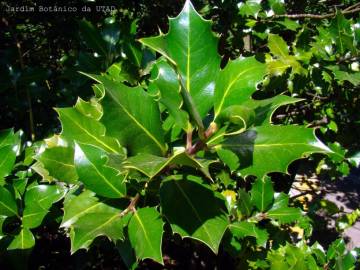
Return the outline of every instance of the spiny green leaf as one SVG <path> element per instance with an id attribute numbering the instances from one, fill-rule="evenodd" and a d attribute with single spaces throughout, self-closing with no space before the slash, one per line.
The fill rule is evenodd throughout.
<path id="1" fill-rule="evenodd" d="M 120 212 L 109 213 L 103 212 L 99 212 L 97 213 L 88 213 L 80 217 L 73 226 L 70 233 L 71 243 L 71 253 L 73 253 L 80 249 L 88 249 L 90 245 L 96 237 L 103 235 L 114 241 L 118 240 L 123 239 L 123 228 L 124 226 L 122 218 L 120 216 Z"/>
<path id="2" fill-rule="evenodd" d="M 19 144 L 20 140 L 19 133 L 14 134 L 13 130 L 11 129 L 6 129 L 8 130 L 4 130 L 0 131 L 0 184 L 4 184 L 4 177 L 8 175 L 12 170 L 15 163 L 17 153 L 19 150 L 20 146 Z"/>
<path id="3" fill-rule="evenodd" d="M 100 104 L 97 100 L 93 98 L 89 101 L 85 101 L 83 100 L 79 97 L 74 107 L 80 112 L 84 115 L 92 118 L 96 120 L 99 120 L 101 117 L 103 112 Z"/>
<path id="4" fill-rule="evenodd" d="M 135 155 L 139 152 L 163 155 L 167 150 L 161 125 L 159 108 L 155 100 L 146 92 L 140 87 L 129 87 L 121 83 L 115 83 L 104 76 L 92 75 L 87 75 L 104 85 L 106 91 L 105 96 L 102 100 L 104 114 L 101 121 L 106 126 L 107 134 L 116 138 L 120 141 L 121 145 L 125 147 L 129 150 L 130 155 Z M 138 105 L 141 100 L 141 106 Z"/>
<path id="5" fill-rule="evenodd" d="M 44 177 L 50 180 L 54 178 L 60 181 L 68 183 L 75 183 L 78 178 L 75 168 L 74 163 L 74 149 L 71 147 L 65 147 L 57 146 L 59 147 L 46 148 L 45 151 L 35 156 L 36 160 L 42 163 L 42 165 L 34 166 L 33 167 L 37 172 L 41 174 L 39 166 L 48 171 L 49 177 Z"/>
<path id="6" fill-rule="evenodd" d="M 86 190 L 78 195 L 72 193 L 68 193 L 65 198 L 64 207 L 64 214 L 62 222 L 60 227 L 69 228 L 76 223 L 79 218 L 88 214 L 93 213 L 106 213 L 108 214 L 119 213 L 121 210 L 106 204 L 111 199 L 101 199 L 97 197 L 95 193 L 89 190 Z"/>
<path id="7" fill-rule="evenodd" d="M 336 80 L 340 81 L 341 83 L 345 81 L 349 81 L 351 83 L 356 86 L 360 84 L 360 74 L 359 72 L 355 72 L 347 71 L 340 70 L 339 66 L 330 66 L 326 68 L 328 68 L 332 71 L 334 75 Z"/>
<path id="8" fill-rule="evenodd" d="M 159 212 L 154 208 L 143 208 L 135 211 L 129 223 L 128 228 L 128 232 L 129 238 L 131 245 L 135 251 L 136 257 L 141 260 L 148 258 L 163 264 L 162 251 L 161 252 L 162 243 L 163 229 L 164 223 L 161 217 Z"/>
<path id="9" fill-rule="evenodd" d="M 252 186 L 251 193 L 251 199 L 252 203 L 256 206 L 259 211 L 264 212 L 267 210 L 272 203 L 273 199 L 274 193 L 272 182 L 270 178 L 265 176 L 266 177 L 256 179 L 256 180 Z"/>
<path id="10" fill-rule="evenodd" d="M 52 204 L 60 200 L 64 197 L 66 190 L 60 186 L 54 185 L 38 185 L 30 188 L 26 191 L 25 198 L 25 206 L 22 218 L 22 222 L 23 226 L 30 229 L 38 227 L 47 213 Z"/>
<path id="11" fill-rule="evenodd" d="M 135 156 L 129 158 L 124 162 L 123 167 L 129 169 L 136 169 L 150 178 L 152 178 L 158 174 L 166 167 L 173 164 L 178 165 L 182 165 L 191 167 L 196 168 L 200 170 L 209 178 L 211 178 L 205 163 L 190 156 L 184 152 L 181 151 L 174 153 L 171 157 L 167 158 L 156 156 L 150 154 L 142 153 Z"/>
<path id="12" fill-rule="evenodd" d="M 257 228 L 256 224 L 244 221 L 242 222 L 236 222 L 229 225 L 229 227 L 234 236 L 241 238 L 248 237 L 248 236 L 255 237 L 256 239 L 257 245 L 261 246 L 265 245 L 268 238 L 268 233 L 264 230 Z"/>
<path id="13" fill-rule="evenodd" d="M 259 0 L 248 0 L 244 3 L 240 3 L 239 12 L 240 15 L 245 16 L 252 16 L 256 18 L 258 14 L 261 9 L 261 5 Z"/>
<path id="14" fill-rule="evenodd" d="M 249 195 L 245 190 L 241 189 L 239 189 L 239 193 L 238 206 L 242 214 L 248 217 L 250 216 L 253 208 L 253 204 Z"/>
<path id="15" fill-rule="evenodd" d="M 354 37 L 352 32 L 350 23 L 344 16 L 341 12 L 337 12 L 337 13 L 336 17 L 332 20 L 327 30 L 328 30 L 332 39 L 336 44 L 336 46 L 339 52 L 343 54 L 347 51 L 351 51 L 354 52 L 355 50 L 353 42 L 354 41 Z"/>
<path id="16" fill-rule="evenodd" d="M 295 56 L 289 54 L 289 50 L 285 41 L 278 35 L 273 34 L 269 34 L 268 39 L 268 46 L 272 55 L 276 58 L 274 59 L 268 60 L 267 63 L 269 73 L 273 75 L 278 76 L 282 74 L 290 67 L 292 68 L 292 72 L 298 74 L 305 73 L 306 71 L 297 60 Z"/>
<path id="17" fill-rule="evenodd" d="M 217 154 L 221 160 L 223 162 L 229 167 L 231 171 L 235 171 L 239 166 L 239 159 L 235 153 L 229 150 L 220 148 L 216 150 Z"/>
<path id="18" fill-rule="evenodd" d="M 18 215 L 17 210 L 17 205 L 14 197 L 10 192 L 9 190 L 2 186 L 0 186 L 0 215 L 5 216 L 16 216 Z"/>
<path id="19" fill-rule="evenodd" d="M 260 100 L 250 99 L 242 104 L 246 107 L 255 111 L 255 120 L 253 121 L 255 126 L 266 125 L 270 125 L 272 121 L 272 116 L 277 109 L 282 106 L 302 101 L 304 99 L 290 97 L 285 95 L 278 95 L 271 98 Z"/>
<path id="20" fill-rule="evenodd" d="M 217 39 L 211 30 L 211 22 L 204 20 L 195 10 L 190 1 L 186 1 L 183 9 L 179 15 L 175 18 L 170 18 L 169 23 L 169 31 L 166 35 L 162 34 L 156 37 L 144 38 L 139 41 L 145 45 L 159 52 L 171 61 L 177 68 L 180 74 L 186 89 L 190 94 L 194 102 L 194 104 L 201 117 L 204 117 L 212 106 L 215 82 L 220 66 L 220 57 L 217 53 Z"/>
<path id="21" fill-rule="evenodd" d="M 266 66 L 255 59 L 255 57 L 249 57 L 247 58 L 240 58 L 229 62 L 223 70 L 221 70 L 216 82 L 215 93 L 215 117 L 218 117 L 223 110 L 232 105 L 239 105 L 251 98 L 251 96 L 256 90 L 256 85 L 261 81 L 265 74 Z"/>
<path id="22" fill-rule="evenodd" d="M 269 210 L 267 213 L 267 216 L 272 219 L 274 219 L 282 223 L 289 223 L 293 222 L 297 220 L 301 217 L 301 211 L 299 208 L 285 207 L 280 207 L 278 208 Z"/>
<path id="23" fill-rule="evenodd" d="M 217 193 L 213 191 L 208 187 L 192 179 L 182 179 L 178 180 L 170 178 L 162 183 L 160 190 L 160 199 L 162 212 L 169 222 L 174 232 L 179 234 L 183 237 L 188 237 L 196 239 L 204 243 L 212 249 L 214 253 L 218 252 L 219 245 L 228 224 L 226 212 L 226 205 L 224 199 Z"/>
<path id="24" fill-rule="evenodd" d="M 108 158 L 108 154 L 100 148 L 86 144 L 75 143 L 75 165 L 77 173 L 79 176 L 80 181 L 82 181 L 87 188 L 95 192 L 99 195 L 110 198 L 118 198 L 122 197 L 126 194 L 125 175 L 120 173 L 119 171 L 106 165 Z"/>
<path id="25" fill-rule="evenodd" d="M 62 125 L 62 129 L 61 136 L 69 140 L 75 140 L 81 143 L 91 144 L 102 148 L 109 152 L 117 153 L 121 153 L 123 151 L 120 146 L 119 142 L 115 139 L 110 137 L 105 136 L 105 127 L 99 122 L 95 120 L 84 115 L 74 108 L 57 108 L 56 111 L 58 112 L 60 120 Z"/>
<path id="26" fill-rule="evenodd" d="M 10 244 L 7 249 L 9 250 L 22 249 L 28 249 L 32 248 L 35 244 L 35 240 L 34 236 L 30 230 L 26 228 L 22 228 L 19 234 L 15 236 L 15 237 Z"/>
<path id="27" fill-rule="evenodd" d="M 301 158 L 308 154 L 316 152 L 319 153 L 329 153 L 330 151 L 323 143 L 318 140 L 314 134 L 314 130 L 298 126 L 261 126 L 250 129 L 243 133 L 233 136 L 228 136 L 219 144 L 215 147 L 219 147 L 231 150 L 239 156 L 240 164 L 240 171 L 243 176 L 254 175 L 261 179 L 266 174 L 270 172 L 282 172 L 286 173 L 288 165 L 293 161 Z"/>
<path id="28" fill-rule="evenodd" d="M 188 127 L 189 118 L 187 113 L 181 109 L 183 102 L 180 92 L 180 86 L 176 72 L 173 69 L 165 60 L 166 59 L 161 58 L 154 66 L 152 73 L 152 77 L 156 77 L 152 80 L 152 84 L 159 90 L 160 94 L 160 102 L 168 109 L 169 113 L 174 119 L 177 124 L 186 131 Z"/>

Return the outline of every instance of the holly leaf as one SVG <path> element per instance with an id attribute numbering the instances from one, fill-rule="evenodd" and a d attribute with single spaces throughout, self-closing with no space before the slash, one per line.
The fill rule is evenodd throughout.
<path id="1" fill-rule="evenodd" d="M 151 179 L 157 175 L 165 168 L 170 165 L 181 165 L 196 168 L 200 170 L 209 178 L 211 178 L 207 168 L 207 164 L 190 156 L 184 152 L 180 151 L 175 153 L 170 157 L 168 158 L 156 156 L 150 154 L 142 153 L 137 155 L 133 157 L 128 158 L 123 164 L 123 169 L 134 169 L 139 171 L 147 176 Z"/>
<path id="2" fill-rule="evenodd" d="M 268 39 L 268 45 L 270 52 L 274 57 L 273 59 L 267 61 L 267 65 L 269 73 L 276 76 L 282 75 L 290 66 L 293 73 L 298 74 L 306 73 L 306 71 L 297 60 L 295 56 L 289 54 L 289 50 L 287 45 L 285 41 L 278 35 L 274 34 L 269 34 Z"/>
<path id="3" fill-rule="evenodd" d="M 266 177 L 256 179 L 256 180 L 252 186 L 251 192 L 251 200 L 258 210 L 262 212 L 265 212 L 273 202 L 274 192 L 272 182 L 270 178 L 265 176 Z"/>
<path id="4" fill-rule="evenodd" d="M 240 15 L 245 16 L 252 16 L 256 18 L 258 14 L 261 9 L 261 3 L 260 5 L 261 0 L 248 0 L 244 3 L 240 3 L 239 12 Z"/>
<path id="5" fill-rule="evenodd" d="M 135 155 L 140 152 L 145 153 L 158 154 L 163 155 L 167 149 L 164 139 L 163 131 L 161 125 L 160 111 L 156 102 L 151 96 L 140 87 L 129 87 L 121 83 L 115 83 L 105 76 L 84 74 L 104 85 L 106 92 L 102 102 L 103 109 L 104 113 L 101 122 L 106 126 L 107 134 L 118 139 L 122 146 L 126 147 L 129 151 L 130 155 Z M 141 100 L 141 106 L 138 105 Z"/>
<path id="6" fill-rule="evenodd" d="M 2 186 L 0 186 L 0 215 L 3 216 L 7 216 L 9 217 L 14 216 L 18 216 L 17 210 L 18 211 L 17 205 L 15 199 L 13 195 L 9 190 Z"/>
<path id="7" fill-rule="evenodd" d="M 243 189 L 239 189 L 239 198 L 237 203 L 238 205 L 238 207 L 242 214 L 249 217 L 251 215 L 253 207 L 253 202 L 252 204 L 251 198 L 248 193 L 244 190 Z"/>
<path id="8" fill-rule="evenodd" d="M 96 120 L 100 120 L 100 117 L 101 119 L 103 113 L 102 108 L 99 102 L 94 98 L 90 99 L 90 101 L 85 101 L 79 97 L 74 107 L 85 116 L 90 117 Z"/>
<path id="9" fill-rule="evenodd" d="M 154 208 L 149 207 L 136 210 L 133 214 L 129 222 L 128 229 L 128 233 L 130 242 L 132 247 L 135 251 L 136 257 L 141 260 L 148 258 L 163 264 L 162 252 L 161 249 L 162 243 L 163 229 L 164 223 L 161 217 L 159 212 Z"/>
<path id="10" fill-rule="evenodd" d="M 189 237 L 200 241 L 207 245 L 214 253 L 218 252 L 219 245 L 228 225 L 226 205 L 223 197 L 219 194 L 213 191 L 207 186 L 193 179 L 180 179 L 170 178 L 162 183 L 160 190 L 160 200 L 162 212 L 169 222 L 174 233 L 178 233 L 181 237 Z"/>
<path id="11" fill-rule="evenodd" d="M 111 167 L 107 166 L 107 162 L 109 158 L 108 154 L 102 149 L 92 145 L 75 143 L 75 161 L 74 161 L 77 173 L 79 176 L 79 180 L 82 181 L 87 188 L 95 192 L 99 195 L 110 198 L 122 198 L 126 193 L 125 179 L 126 175 Z"/>
<path id="12" fill-rule="evenodd" d="M 355 52 L 356 50 L 353 43 L 354 41 L 354 36 L 351 29 L 351 25 L 349 20 L 347 20 L 341 12 L 337 12 L 337 13 L 336 17 L 332 20 L 328 28 L 328 32 L 329 32 L 332 39 L 335 43 L 339 53 L 343 54 L 347 51 L 350 51 Z"/>
<path id="13" fill-rule="evenodd" d="M 329 66 L 326 68 L 329 68 L 333 73 L 335 77 L 335 79 L 342 83 L 345 81 L 347 81 L 351 83 L 355 86 L 359 85 L 360 83 L 360 73 L 358 72 L 351 72 L 340 70 L 339 66 Z"/>
<path id="14" fill-rule="evenodd" d="M 35 156 L 35 159 L 39 162 L 41 162 L 41 165 L 32 166 L 37 172 L 41 174 L 41 170 L 39 170 L 39 166 L 47 171 L 48 175 L 43 178 L 51 180 L 54 178 L 62 182 L 71 183 L 75 183 L 78 178 L 75 168 L 74 163 L 74 149 L 71 147 L 65 147 L 57 146 L 59 147 L 46 148 L 45 151 Z"/>
<path id="15" fill-rule="evenodd" d="M 65 198 L 64 205 L 64 213 L 62 221 L 60 227 L 66 228 L 70 228 L 74 224 L 76 223 L 79 218 L 85 215 L 92 213 L 113 213 L 121 211 L 116 208 L 112 207 L 106 203 L 110 201 L 110 199 L 103 198 L 101 199 L 97 197 L 95 193 L 89 190 L 86 190 L 75 196 L 74 192 L 68 193 Z"/>
<path id="16" fill-rule="evenodd" d="M 17 152 L 18 152 L 20 147 L 19 144 L 20 140 L 19 133 L 14 134 L 13 130 L 11 129 L 6 129 L 8 130 L 4 130 L 0 131 L 0 184 L 4 184 L 4 177 L 9 175 L 9 174 L 12 170 L 15 163 Z"/>
<path id="17" fill-rule="evenodd" d="M 215 110 L 215 118 L 219 116 L 223 110 L 233 105 L 240 105 L 250 99 L 252 94 L 256 91 L 256 86 L 263 78 L 265 76 L 266 66 L 255 59 L 255 57 L 249 57 L 247 58 L 240 58 L 229 62 L 224 69 L 220 71 L 218 78 L 216 82 L 214 102 Z"/>
<path id="18" fill-rule="evenodd" d="M 101 236 L 105 236 L 114 241 L 123 239 L 123 229 L 124 225 L 122 220 L 120 216 L 120 211 L 115 212 L 111 213 L 100 212 L 96 213 L 88 213 L 85 215 L 81 216 L 73 226 L 70 232 L 71 246 L 71 253 L 73 253 L 80 249 L 88 249 L 90 245 L 96 237 Z"/>
<path id="19" fill-rule="evenodd" d="M 177 75 L 173 68 L 167 63 L 165 59 L 160 58 L 154 66 L 152 72 L 153 79 L 152 80 L 152 85 L 156 87 L 160 93 L 160 102 L 166 107 L 170 114 L 178 125 L 185 130 L 188 128 L 189 117 L 187 113 L 181 109 L 183 102 L 180 91 L 181 91 L 180 86 Z"/>
<path id="20" fill-rule="evenodd" d="M 34 236 L 30 230 L 26 228 L 22 228 L 19 234 L 14 237 L 7 249 L 9 250 L 22 249 L 28 249 L 32 248 L 35 244 L 35 240 Z"/>
<path id="21" fill-rule="evenodd" d="M 95 193 L 89 190 L 86 190 L 77 195 L 76 189 L 65 196 L 64 209 L 64 215 L 60 227 L 66 228 L 70 228 L 71 252 L 73 253 L 82 248 L 87 249 L 96 237 L 103 235 L 106 236 L 112 240 L 118 240 L 123 239 L 124 218 L 119 215 L 125 207 L 108 199 L 100 198 L 96 197 Z"/>
<path id="22" fill-rule="evenodd" d="M 290 223 L 296 221 L 302 216 L 301 211 L 299 208 L 287 207 L 277 207 L 277 208 L 269 210 L 267 213 L 267 217 L 278 221 L 281 223 Z"/>
<path id="23" fill-rule="evenodd" d="M 66 190 L 60 186 L 54 185 L 36 185 L 28 189 L 25 194 L 25 206 L 22 218 L 22 222 L 23 226 L 29 229 L 38 227 L 48 212 L 53 203 L 57 202 L 65 196 Z"/>
<path id="24" fill-rule="evenodd" d="M 243 176 L 252 175 L 262 178 L 266 174 L 272 172 L 280 172 L 287 173 L 287 167 L 294 160 L 302 158 L 311 153 L 328 153 L 332 151 L 314 136 L 314 130 L 308 128 L 297 126 L 274 126 L 270 125 L 252 128 L 240 134 L 232 136 L 225 137 L 222 142 L 215 146 L 220 148 L 228 149 L 236 153 L 241 161 L 239 171 Z"/>
<path id="25" fill-rule="evenodd" d="M 242 222 L 236 222 L 229 225 L 229 228 L 232 233 L 235 237 L 242 238 L 240 239 L 247 237 L 255 237 L 257 245 L 261 246 L 265 245 L 268 238 L 268 233 L 264 230 L 257 228 L 256 224 L 244 221 Z"/>
<path id="26" fill-rule="evenodd" d="M 155 37 L 145 38 L 140 39 L 141 43 L 155 50 L 164 56 L 175 65 L 180 76 L 187 91 L 193 99 L 196 108 L 202 118 L 206 115 L 212 106 L 213 100 L 215 81 L 219 71 L 220 65 L 220 57 L 217 53 L 218 39 L 211 31 L 211 22 L 203 19 L 196 11 L 190 1 L 186 1 L 182 11 L 176 18 L 169 18 L 169 32 Z"/>
<path id="27" fill-rule="evenodd" d="M 250 99 L 242 104 L 255 112 L 255 118 L 253 122 L 254 126 L 266 125 L 270 125 L 272 122 L 272 117 L 275 112 L 278 108 L 282 106 L 296 103 L 301 101 L 304 99 L 290 97 L 286 95 L 278 95 L 271 98 L 260 100 Z"/>
<path id="28" fill-rule="evenodd" d="M 56 111 L 58 112 L 60 120 L 62 125 L 62 129 L 61 136 L 69 140 L 75 140 L 78 142 L 86 144 L 91 144 L 102 148 L 109 152 L 116 153 L 120 153 L 123 151 L 119 143 L 116 139 L 106 136 L 105 135 L 105 127 L 99 122 L 92 118 L 88 117 L 84 115 L 74 108 L 57 108 Z"/>

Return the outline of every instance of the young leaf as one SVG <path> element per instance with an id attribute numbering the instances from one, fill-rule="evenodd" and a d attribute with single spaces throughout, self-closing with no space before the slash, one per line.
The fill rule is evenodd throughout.
<path id="1" fill-rule="evenodd" d="M 29 229 L 38 227 L 41 223 L 43 219 L 52 205 L 54 203 L 60 200 L 64 197 L 66 190 L 56 185 L 38 185 L 30 188 L 26 191 L 25 196 L 25 206 L 22 218 L 22 222 L 23 226 Z"/>
<path id="2" fill-rule="evenodd" d="M 159 212 L 154 208 L 141 208 L 143 209 L 136 210 L 130 220 L 128 227 L 128 233 L 130 242 L 132 247 L 135 251 L 136 257 L 141 260 L 148 258 L 163 264 L 162 251 L 161 251 L 163 231 L 164 222 L 163 222 Z"/>
<path id="3" fill-rule="evenodd" d="M 274 195 L 274 192 L 272 182 L 270 178 L 265 176 L 265 177 L 261 178 L 257 178 L 257 179 L 252 186 L 251 193 L 251 199 L 252 203 L 256 206 L 259 211 L 264 212 L 265 212 L 272 203 Z"/>
<path id="4" fill-rule="evenodd" d="M 170 179 L 163 182 L 160 189 L 160 200 L 162 212 L 169 222 L 174 232 L 179 234 L 183 237 L 188 237 L 199 240 L 209 246 L 214 253 L 218 252 L 219 245 L 227 227 L 228 223 L 226 212 L 226 205 L 224 199 L 218 194 L 213 191 L 208 187 L 191 179 Z"/>
<path id="5" fill-rule="evenodd" d="M 273 75 L 278 76 L 282 74 L 290 67 L 292 68 L 292 72 L 297 74 L 306 73 L 306 71 L 297 60 L 295 56 L 289 54 L 289 50 L 285 41 L 278 35 L 273 34 L 269 34 L 268 39 L 268 46 L 272 55 L 276 58 L 271 60 L 267 63 L 268 65 L 268 69 L 269 73 Z"/>
<path id="6" fill-rule="evenodd" d="M 312 153 L 329 153 L 331 150 L 318 140 L 314 134 L 314 130 L 298 126 L 261 126 L 250 129 L 243 133 L 233 136 L 228 136 L 221 143 L 215 146 L 230 150 L 238 155 L 241 162 L 239 170 L 243 176 L 252 175 L 262 178 L 266 174 L 272 172 L 282 172 L 286 173 L 288 165 L 294 160 L 302 158 L 306 155 Z"/>
<path id="7" fill-rule="evenodd" d="M 34 236 L 30 230 L 26 228 L 22 228 L 19 234 L 15 236 L 15 237 L 10 244 L 7 249 L 9 250 L 22 249 L 28 249 L 32 248 L 35 244 L 35 240 Z"/>
<path id="8" fill-rule="evenodd" d="M 190 1 L 186 1 L 182 11 L 176 18 L 170 18 L 169 23 L 169 31 L 166 35 L 162 34 L 156 37 L 143 38 L 139 41 L 155 50 L 163 55 L 171 61 L 177 68 L 180 74 L 186 89 L 193 99 L 196 109 L 199 113 L 201 118 L 205 116 L 212 106 L 213 102 L 214 87 L 214 83 L 220 68 L 220 57 L 217 53 L 217 39 L 211 30 L 211 22 L 203 19 L 196 11 Z"/>
<path id="9" fill-rule="evenodd" d="M 228 107 L 234 105 L 240 105 L 252 97 L 251 96 L 256 90 L 256 86 L 263 78 L 265 76 L 266 66 L 258 61 L 253 57 L 249 57 L 247 58 L 240 58 L 229 62 L 223 70 L 221 70 L 216 82 L 214 103 L 215 109 L 215 118 L 219 116 L 222 111 Z"/>
<path id="10" fill-rule="evenodd" d="M 242 222 L 236 222 L 229 225 L 230 230 L 233 234 L 235 236 L 240 238 L 249 237 L 247 236 L 255 237 L 257 245 L 261 246 L 265 245 L 268 238 L 268 233 L 264 230 L 257 228 L 256 224 L 244 221 Z"/>
<path id="11" fill-rule="evenodd" d="M 16 202 L 14 197 L 10 192 L 9 190 L 2 186 L 0 186 L 0 215 L 3 216 L 16 216 L 18 215 L 17 210 L 18 210 Z"/>
<path id="12" fill-rule="evenodd" d="M 77 173 L 79 176 L 79 180 L 82 181 L 87 188 L 95 192 L 99 195 L 110 198 L 121 198 L 126 194 L 125 175 L 120 173 L 119 171 L 106 165 L 108 160 L 108 156 L 106 152 L 100 148 L 91 145 L 75 143 L 75 165 Z"/>

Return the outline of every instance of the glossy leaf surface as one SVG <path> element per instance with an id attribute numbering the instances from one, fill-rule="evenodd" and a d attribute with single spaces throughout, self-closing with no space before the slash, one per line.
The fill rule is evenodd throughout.
<path id="1" fill-rule="evenodd" d="M 128 232 L 129 238 L 131 245 L 135 251 L 136 257 L 141 260 L 148 258 L 163 264 L 162 251 L 161 252 L 163 230 L 164 222 L 163 222 L 159 212 L 154 208 L 141 208 L 134 212 L 128 226 Z"/>
<path id="2" fill-rule="evenodd" d="M 211 30 L 211 22 L 204 20 L 195 10 L 190 1 L 186 1 L 183 9 L 179 15 L 175 18 L 170 18 L 169 24 L 169 31 L 166 35 L 162 34 L 156 37 L 143 38 L 139 41 L 157 51 L 166 57 L 176 66 L 186 88 L 190 94 L 201 117 L 204 117 L 212 106 L 214 93 L 215 81 L 219 71 L 220 65 L 220 57 L 217 53 L 217 39 Z"/>
<path id="3" fill-rule="evenodd" d="M 57 202 L 63 198 L 65 194 L 66 190 L 60 186 L 54 185 L 38 185 L 27 189 L 25 196 L 25 206 L 22 218 L 22 223 L 24 227 L 29 228 L 34 228 L 38 227 L 41 223 L 43 219 L 48 212 L 53 203 Z"/>
<path id="4" fill-rule="evenodd" d="M 170 223 L 174 232 L 179 234 L 183 237 L 190 237 L 198 240 L 204 243 L 212 249 L 217 254 L 219 245 L 228 224 L 226 213 L 227 212 L 225 202 L 221 195 L 215 193 L 208 187 L 193 180 L 187 179 L 176 180 L 171 179 L 164 182 L 160 189 L 160 196 L 162 212 Z"/>
<path id="5" fill-rule="evenodd" d="M 80 181 L 82 181 L 87 188 L 95 192 L 99 195 L 110 198 L 121 198 L 126 194 L 125 175 L 120 173 L 119 171 L 111 167 L 107 166 L 108 154 L 100 148 L 91 145 L 78 143 L 80 144 L 75 144 L 75 165 L 77 173 L 79 176 Z"/>
<path id="6" fill-rule="evenodd" d="M 238 135 L 225 137 L 224 141 L 220 143 L 220 147 L 231 150 L 239 156 L 240 164 L 240 171 L 244 176 L 249 175 L 254 175 L 261 179 L 266 174 L 270 172 L 282 172 L 286 173 L 288 165 L 293 161 L 301 158 L 310 153 L 318 152 L 319 153 L 327 153 L 331 151 L 316 138 L 312 129 L 296 126 L 260 126 L 249 130 Z"/>

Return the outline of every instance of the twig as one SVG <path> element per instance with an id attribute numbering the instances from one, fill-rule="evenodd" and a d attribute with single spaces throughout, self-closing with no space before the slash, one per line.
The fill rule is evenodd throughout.
<path id="1" fill-rule="evenodd" d="M 348 11 L 353 9 L 359 6 L 360 6 L 360 2 L 358 3 L 357 3 L 348 7 L 343 10 L 344 11 Z"/>
<path id="2" fill-rule="evenodd" d="M 120 214 L 120 217 L 123 217 L 124 216 L 131 211 L 132 212 L 136 211 L 135 210 L 135 207 L 140 197 L 140 195 L 138 192 L 131 200 L 127 208 L 123 210 Z"/>
<path id="3" fill-rule="evenodd" d="M 299 19 L 304 18 L 319 19 L 323 19 L 332 17 L 336 16 L 336 12 L 332 12 L 334 13 L 324 14 L 287 14 L 275 15 L 269 18 L 280 18 Z M 350 14 L 355 13 L 360 11 L 360 7 L 356 7 L 358 8 L 350 9 L 346 9 L 339 11 L 340 13 L 345 14 Z"/>

